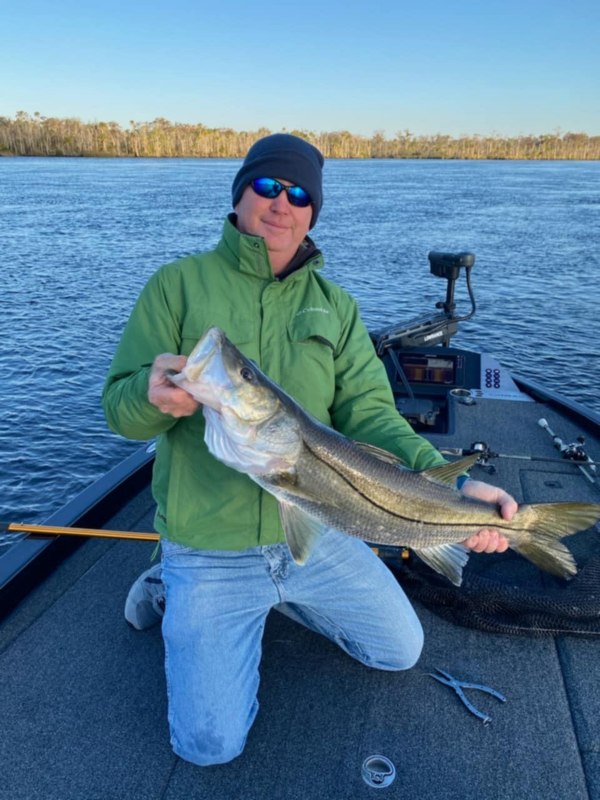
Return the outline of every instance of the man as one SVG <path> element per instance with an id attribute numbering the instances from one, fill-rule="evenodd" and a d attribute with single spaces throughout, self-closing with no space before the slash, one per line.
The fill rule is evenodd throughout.
<path id="1" fill-rule="evenodd" d="M 136 440 L 158 437 L 153 489 L 157 504 L 156 525 L 162 540 L 162 564 L 141 576 L 131 589 L 125 617 L 137 628 L 148 627 L 163 614 L 171 742 L 177 755 L 199 765 L 225 763 L 240 754 L 256 713 L 261 640 L 267 615 L 273 607 L 330 638 L 367 666 L 390 670 L 409 669 L 420 656 L 423 635 L 419 621 L 394 577 L 363 542 L 334 531 L 324 531 L 304 567 L 294 564 L 284 539 L 276 501 L 245 476 L 212 459 L 203 442 L 204 422 L 194 398 L 169 382 L 165 372 L 182 368 L 191 349 L 208 327 L 215 325 L 311 413 L 348 436 L 395 452 L 410 468 L 423 469 L 444 459 L 397 414 L 387 378 L 350 295 L 318 273 L 324 259 L 307 234 L 317 221 L 322 204 L 322 154 L 304 140 L 284 133 L 263 138 L 252 146 L 232 184 L 233 213 L 225 222 L 223 236 L 214 251 L 182 259 L 159 270 L 143 290 L 122 336 L 106 382 L 102 403 L 112 429 Z M 501 489 L 467 479 L 460 491 L 497 504 L 504 518 L 511 519 L 517 503 Z M 478 552 L 504 551 L 509 543 L 495 531 L 485 530 L 465 543 Z"/>

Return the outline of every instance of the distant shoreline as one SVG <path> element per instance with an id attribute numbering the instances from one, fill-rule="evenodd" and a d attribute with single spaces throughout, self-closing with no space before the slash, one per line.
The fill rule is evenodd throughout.
<path id="1" fill-rule="evenodd" d="M 162 118 L 142 123 L 132 122 L 128 128 L 122 128 L 115 122 L 84 122 L 75 118 L 44 117 L 37 113 L 18 112 L 13 119 L 0 116 L 0 156 L 14 157 L 23 156 L 121 158 L 243 158 L 251 143 L 272 132 L 264 128 L 251 132 L 171 122 Z M 569 132 L 511 137 L 468 135 L 453 137 L 447 135 L 417 136 L 406 130 L 386 139 L 380 131 L 369 137 L 339 131 L 318 133 L 294 130 L 290 132 L 314 143 L 328 159 L 368 160 L 379 159 L 490 160 L 600 160 L 600 136 Z"/>
<path id="2" fill-rule="evenodd" d="M 559 161 L 564 162 L 575 161 L 600 161 L 600 156 L 590 157 L 569 156 L 548 156 L 531 158 L 525 157 L 491 156 L 487 157 L 467 156 L 460 157 L 426 156 L 403 156 L 327 157 L 328 161 L 334 160 L 343 161 L 364 161 L 391 160 L 399 161 L 408 160 L 435 161 L 524 161 Z M 240 160 L 243 156 L 203 156 L 181 155 L 170 156 L 160 155 L 144 155 L 136 156 L 128 155 L 80 154 L 66 155 L 61 153 L 51 154 L 20 154 L 8 152 L 0 152 L 0 159 L 22 159 L 43 158 L 72 160 L 81 159 L 99 159 L 112 160 L 130 159 L 134 160 L 153 159 L 167 159 L 175 161 L 179 159 L 218 160 Z"/>

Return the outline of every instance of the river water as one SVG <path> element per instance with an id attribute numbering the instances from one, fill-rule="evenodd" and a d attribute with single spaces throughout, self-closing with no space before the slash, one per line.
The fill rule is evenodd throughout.
<path id="1" fill-rule="evenodd" d="M 137 295 L 152 272 L 165 262 L 215 245 L 230 207 L 230 188 L 239 160 L 172 160 L 0 158 L 0 273 L 2 282 L 0 416 L 0 518 L 7 520 L 41 520 L 138 446 L 108 432 L 99 404 L 101 388 L 114 348 Z M 600 162 L 328 161 L 325 172 L 325 205 L 312 235 L 326 256 L 326 274 L 357 296 L 365 322 L 373 329 L 429 311 L 445 296 L 445 283 L 429 274 L 427 254 L 430 250 L 471 251 L 477 255 L 472 277 L 478 308 L 475 318 L 464 324 L 453 342 L 487 350 L 513 369 L 599 411 L 598 383 L 599 367 Z M 469 308 L 464 286 L 457 291 L 458 311 Z"/>

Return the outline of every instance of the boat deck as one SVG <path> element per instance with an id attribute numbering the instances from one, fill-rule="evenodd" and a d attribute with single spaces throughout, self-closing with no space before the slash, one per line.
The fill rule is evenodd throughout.
<path id="1" fill-rule="evenodd" d="M 363 783 L 360 767 L 367 756 L 380 753 L 393 761 L 398 777 L 380 796 L 429 800 L 548 800 L 600 800 L 600 641 L 572 636 L 537 638 L 492 634 L 453 625 L 416 603 L 426 633 L 424 651 L 417 666 L 403 674 L 373 671 L 355 662 L 332 643 L 274 612 L 269 619 L 264 642 L 259 714 L 243 755 L 228 765 L 200 769 L 173 756 L 169 743 L 160 628 L 136 633 L 123 620 L 123 604 L 131 582 L 151 563 L 152 543 L 90 540 L 69 557 L 0 624 L 1 798 L 13 800 L 266 800 L 361 800 L 378 791 Z M 453 432 L 431 436 L 438 446 L 465 447 L 483 437 L 496 452 L 556 457 L 550 437 L 536 424 L 541 415 L 569 442 L 581 431 L 550 408 L 527 402 L 481 398 L 473 405 L 456 404 Z M 571 463 L 496 459 L 497 474 L 488 477 L 478 467 L 473 475 L 505 486 L 520 500 L 600 499 L 600 492 Z M 494 718 L 488 726 L 470 714 L 451 691 L 427 676 L 439 666 L 456 676 L 496 688 L 508 698 L 505 704 L 478 692 L 470 692 L 474 704 Z M 153 508 L 147 488 L 106 524 L 106 528 L 151 529 Z M 591 457 L 600 458 L 600 443 L 587 439 Z"/>

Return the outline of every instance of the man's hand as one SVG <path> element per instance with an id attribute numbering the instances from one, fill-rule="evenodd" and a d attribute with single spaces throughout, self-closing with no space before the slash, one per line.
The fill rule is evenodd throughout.
<path id="1" fill-rule="evenodd" d="M 187 357 L 166 353 L 157 356 L 153 363 L 149 378 L 148 397 L 149 402 L 154 405 L 162 412 L 177 418 L 194 415 L 200 404 L 186 391 L 174 385 L 167 376 L 167 372 L 180 372 L 187 362 Z"/>
<path id="2" fill-rule="evenodd" d="M 463 485 L 461 491 L 463 495 L 497 505 L 503 519 L 510 521 L 518 509 L 518 505 L 512 496 L 498 487 L 479 481 L 469 479 Z M 486 528 L 473 535 L 463 542 L 466 547 L 476 552 L 481 553 L 505 552 L 509 546 L 508 539 L 496 529 Z"/>

